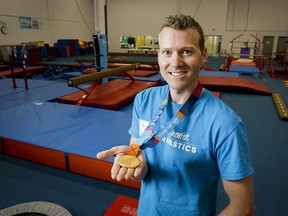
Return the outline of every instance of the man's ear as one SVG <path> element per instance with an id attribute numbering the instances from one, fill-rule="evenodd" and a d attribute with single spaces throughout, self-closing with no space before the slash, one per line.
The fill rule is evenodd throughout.
<path id="1" fill-rule="evenodd" d="M 203 64 L 205 64 L 207 59 L 207 49 L 205 48 L 202 53 L 201 62 Z"/>

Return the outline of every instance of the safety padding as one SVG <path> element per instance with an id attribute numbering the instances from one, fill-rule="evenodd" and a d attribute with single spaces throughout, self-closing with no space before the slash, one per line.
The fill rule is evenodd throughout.
<path id="1" fill-rule="evenodd" d="M 131 180 L 127 181 L 122 181 L 120 182 L 112 179 L 111 176 L 111 169 L 113 164 L 112 162 L 104 161 L 87 157 L 81 155 L 73 154 L 69 154 L 69 164 L 70 170 L 71 172 L 91 177 L 118 184 L 125 186 L 131 187 L 136 189 L 140 189 L 140 183 Z"/>
<path id="2" fill-rule="evenodd" d="M 222 92 L 227 91 L 232 92 L 234 91 L 244 93 L 248 93 L 266 95 L 272 95 L 272 92 L 265 86 L 263 84 L 254 82 L 245 78 L 239 77 L 220 77 L 204 76 L 200 76 L 199 79 L 203 86 L 209 90 L 214 91 L 218 91 Z"/>
<path id="3" fill-rule="evenodd" d="M 5 153 L 8 155 L 16 157 L 34 162 L 39 163 L 60 169 L 65 170 L 66 170 L 67 165 L 66 167 L 65 153 L 57 150 L 45 148 L 43 147 L 25 143 L 23 142 L 12 140 L 13 139 L 4 138 L 3 140 L 5 148 Z"/>

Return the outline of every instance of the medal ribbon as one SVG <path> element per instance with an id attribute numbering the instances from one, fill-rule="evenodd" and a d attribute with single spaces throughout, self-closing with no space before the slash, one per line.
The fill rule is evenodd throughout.
<path id="1" fill-rule="evenodd" d="M 141 148 L 142 150 L 147 148 L 148 147 L 152 148 L 160 142 L 161 138 L 162 138 L 185 119 L 185 117 L 189 115 L 192 109 L 192 108 L 199 98 L 201 94 L 203 88 L 200 82 L 198 82 L 197 86 L 193 92 L 193 93 L 183 105 L 174 115 L 167 123 L 166 125 L 161 128 L 158 132 L 154 133 L 153 132 L 154 127 L 156 124 L 158 120 L 163 113 L 168 102 L 168 98 L 164 99 L 161 106 L 159 110 L 153 119 L 144 131 L 142 135 L 136 140 L 134 144 L 131 144 L 127 153 L 132 155 L 137 156 L 139 149 Z"/>

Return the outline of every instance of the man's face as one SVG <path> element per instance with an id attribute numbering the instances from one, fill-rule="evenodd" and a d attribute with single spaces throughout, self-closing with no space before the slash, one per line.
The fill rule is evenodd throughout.
<path id="1" fill-rule="evenodd" d="M 175 90 L 179 93 L 184 92 L 191 92 L 196 86 L 198 81 L 198 77 L 200 72 L 201 66 L 206 60 L 206 52 L 202 53 L 199 46 L 199 42 L 200 34 L 194 29 L 181 30 L 177 30 L 167 27 L 163 28 L 159 35 L 159 45 L 158 62 L 160 67 L 160 71 L 162 76 L 170 86 L 170 90 Z"/>

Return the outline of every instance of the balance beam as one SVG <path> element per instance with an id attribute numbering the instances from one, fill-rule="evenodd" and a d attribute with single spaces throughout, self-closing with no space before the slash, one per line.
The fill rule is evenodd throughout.
<path id="1" fill-rule="evenodd" d="M 111 69 L 109 70 L 104 71 L 91 74 L 84 75 L 79 77 L 75 77 L 70 79 L 68 79 L 68 86 L 71 87 L 75 87 L 81 84 L 82 84 L 99 80 L 103 78 L 120 74 L 130 70 L 134 70 L 140 67 L 140 64 L 138 63 L 130 65 L 129 65 Z"/>
<path id="2" fill-rule="evenodd" d="M 158 65 L 158 61 L 141 60 L 136 60 L 124 59 L 108 59 L 108 63 L 118 63 L 129 64 L 133 64 L 139 62 L 142 64 L 147 65 Z"/>
<path id="3" fill-rule="evenodd" d="M 288 110 L 280 94 L 276 93 L 272 94 L 272 97 L 277 109 L 279 116 L 281 120 L 288 120 Z"/>

